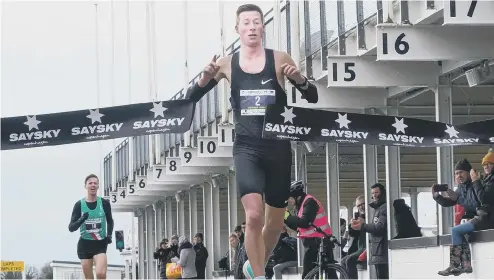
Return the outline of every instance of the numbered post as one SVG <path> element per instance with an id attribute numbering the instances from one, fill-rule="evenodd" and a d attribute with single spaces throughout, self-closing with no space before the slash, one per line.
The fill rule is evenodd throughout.
<path id="1" fill-rule="evenodd" d="M 392 86 L 433 86 L 437 85 L 441 69 L 438 63 L 434 62 L 403 62 L 399 61 L 387 62 L 376 62 L 376 56 L 357 57 L 351 56 L 329 56 L 328 61 L 328 87 L 347 87 L 362 88 L 377 87 L 386 88 Z"/>
<path id="2" fill-rule="evenodd" d="M 134 181 L 130 181 L 128 182 L 127 183 L 127 189 L 126 194 L 130 196 L 135 195 L 136 191 L 136 182 Z"/>
<path id="3" fill-rule="evenodd" d="M 230 124 L 221 124 L 217 126 L 219 131 L 218 136 L 218 146 L 223 147 L 233 147 L 233 145 L 235 138 L 235 134 L 234 125 Z"/>
<path id="4" fill-rule="evenodd" d="M 123 187 L 118 187 L 117 190 L 118 196 L 118 200 L 125 200 L 127 196 L 127 186 Z"/>
<path id="5" fill-rule="evenodd" d="M 393 24 L 381 24 L 376 27 L 377 45 L 377 61 L 429 61 L 452 60 L 476 60 L 481 59 L 494 58 L 494 36 L 492 36 L 492 28 L 482 26 L 476 27 L 474 32 L 467 26 L 440 26 L 424 25 L 408 26 Z"/>
<path id="6" fill-rule="evenodd" d="M 223 158 L 217 157 L 212 158 L 198 157 L 198 148 L 186 147 L 180 147 L 180 161 L 182 167 L 216 167 L 231 166 L 233 163 L 232 156 Z M 183 169 L 180 171 L 183 172 Z"/>
<path id="7" fill-rule="evenodd" d="M 179 157 L 169 157 L 165 158 L 165 174 L 168 175 L 177 175 L 181 174 L 181 158 Z"/>
<path id="8" fill-rule="evenodd" d="M 232 157 L 232 147 L 220 146 L 218 146 L 218 137 L 214 136 L 199 136 L 198 139 L 198 157 Z"/>
<path id="9" fill-rule="evenodd" d="M 457 1 L 451 0 L 447 1 L 444 1 L 444 21 L 443 25 L 456 25 L 479 26 L 485 25 L 490 26 L 494 26 L 494 1 L 486 0 L 477 1 L 473 0 L 459 0 Z"/>
<path id="10" fill-rule="evenodd" d="M 135 178 L 135 184 L 136 194 L 139 194 L 140 191 L 148 189 L 147 188 L 147 177 L 142 175 L 137 175 Z"/>
<path id="11" fill-rule="evenodd" d="M 118 191 L 112 191 L 114 192 L 110 192 L 110 203 L 113 204 L 117 203 L 118 199 L 118 193 L 119 195 Z"/>

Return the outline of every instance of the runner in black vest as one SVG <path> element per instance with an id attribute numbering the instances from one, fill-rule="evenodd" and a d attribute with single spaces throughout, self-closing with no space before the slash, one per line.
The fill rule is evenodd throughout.
<path id="1" fill-rule="evenodd" d="M 265 31 L 262 10 L 256 5 L 249 4 L 238 7 L 236 30 L 240 37 L 241 46 L 239 52 L 216 61 L 216 55 L 204 70 L 201 78 L 187 93 L 187 97 L 197 102 L 225 77 L 231 84 L 231 101 L 233 110 L 236 136 L 233 151 L 237 187 L 244 207 L 246 220 L 245 245 L 249 261 L 256 278 L 264 278 L 264 264 L 276 244 L 284 224 L 284 215 L 290 188 L 292 156 L 290 141 L 285 141 L 262 139 L 262 134 L 265 109 L 268 104 L 287 105 L 287 97 L 284 88 L 284 76 L 301 92 L 307 102 L 316 103 L 318 99 L 317 90 L 300 72 L 290 56 L 286 53 L 262 48 L 262 37 Z M 263 212 L 263 194 L 265 198 L 266 213 Z"/>

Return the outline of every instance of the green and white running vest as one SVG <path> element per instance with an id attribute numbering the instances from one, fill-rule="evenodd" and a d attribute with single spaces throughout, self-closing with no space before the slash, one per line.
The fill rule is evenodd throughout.
<path id="1" fill-rule="evenodd" d="M 89 215 L 85 222 L 80 226 L 80 233 L 82 239 L 91 240 L 101 240 L 105 238 L 107 233 L 106 228 L 106 215 L 103 206 L 101 197 L 97 197 L 97 204 L 94 210 L 89 209 L 86 202 L 85 198 L 81 199 L 81 214 L 87 212 L 89 213 Z"/>

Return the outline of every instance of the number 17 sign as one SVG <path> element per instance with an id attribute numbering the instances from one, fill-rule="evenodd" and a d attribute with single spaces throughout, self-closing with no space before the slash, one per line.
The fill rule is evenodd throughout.
<path id="1" fill-rule="evenodd" d="M 449 1 L 444 1 L 444 25 L 489 25 L 494 26 L 494 1 L 490 0 L 483 0 L 479 1 L 473 0 L 460 0 L 456 1 L 452 0 L 447 0 Z"/>

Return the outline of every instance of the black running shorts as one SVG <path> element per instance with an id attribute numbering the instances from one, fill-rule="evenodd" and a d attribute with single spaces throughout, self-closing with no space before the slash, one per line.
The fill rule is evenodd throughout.
<path id="1" fill-rule="evenodd" d="M 107 250 L 108 242 L 106 238 L 102 240 L 88 240 L 80 238 L 77 245 L 77 250 L 78 258 L 82 260 L 83 259 L 91 259 L 96 255 L 103 253 L 105 253 L 106 255 Z"/>
<path id="2" fill-rule="evenodd" d="M 265 203 L 272 207 L 279 208 L 286 208 L 289 195 L 291 176 L 292 154 L 290 142 L 285 141 L 261 139 L 257 139 L 241 135 L 237 135 L 233 147 L 233 157 L 235 169 L 236 183 L 240 198 L 247 194 L 254 193 L 258 193 L 264 196 Z"/>

